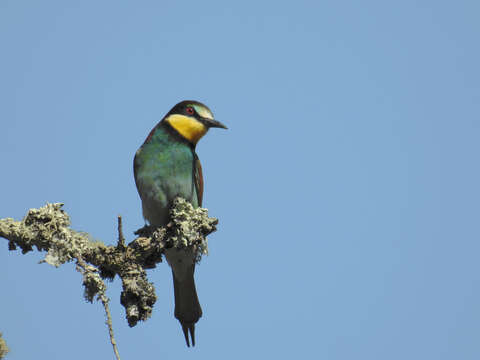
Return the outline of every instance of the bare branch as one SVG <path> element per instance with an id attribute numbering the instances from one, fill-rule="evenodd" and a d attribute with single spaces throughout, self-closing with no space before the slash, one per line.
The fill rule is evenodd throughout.
<path id="1" fill-rule="evenodd" d="M 125 239 L 123 234 L 122 217 L 120 216 L 118 216 L 118 239 L 117 248 L 121 249 L 125 249 Z"/>

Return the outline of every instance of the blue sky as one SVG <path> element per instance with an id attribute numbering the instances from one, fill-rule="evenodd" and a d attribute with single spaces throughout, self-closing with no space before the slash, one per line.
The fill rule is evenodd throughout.
<path id="1" fill-rule="evenodd" d="M 174 104 L 186 98 L 205 102 L 229 131 L 211 130 L 197 147 L 205 175 L 204 204 L 220 222 L 218 232 L 209 237 L 210 253 L 197 269 L 196 280 L 204 315 L 197 325 L 197 347 L 186 349 L 178 322 L 173 316 L 173 293 L 170 270 L 165 263 L 149 273 L 159 296 L 151 319 L 130 329 L 119 302 L 120 288 L 118 278 L 109 289 L 115 331 L 122 359 L 146 358 L 173 359 L 317 358 L 322 359 L 479 359 L 480 293 L 479 251 L 480 181 L 480 96 L 479 3 L 475 1 L 297 1 L 293 2 L 157 1 L 1 1 L 0 6 L 0 120 L 2 166 L 0 216 L 21 219 L 29 208 L 62 201 L 75 227 L 111 245 L 116 240 L 116 216 L 121 213 L 129 241 L 143 222 L 132 170 L 133 155 L 152 128 Z M 0 306 L 0 329 L 11 348 L 9 359 L 51 358 L 56 359 L 113 358 L 101 305 L 84 302 L 80 276 L 69 263 L 58 269 L 38 262 L 43 255 L 7 252 L 7 242 L 0 243 L 0 271 L 3 279 Z"/>

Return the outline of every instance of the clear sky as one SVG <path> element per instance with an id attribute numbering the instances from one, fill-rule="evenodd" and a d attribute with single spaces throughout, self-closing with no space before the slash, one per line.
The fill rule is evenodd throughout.
<path id="1" fill-rule="evenodd" d="M 176 102 L 192 98 L 206 103 L 229 130 L 211 130 L 197 147 L 205 175 L 204 205 L 220 220 L 218 232 L 209 237 L 210 256 L 204 257 L 195 275 L 204 315 L 197 325 L 197 347 L 187 349 L 177 320 L 173 316 L 173 293 L 170 269 L 165 263 L 147 273 L 157 288 L 158 299 L 151 320 L 129 329 L 119 302 L 120 286 L 117 278 L 109 287 L 115 332 L 122 359 L 303 359 L 476 360 L 480 358 L 480 166 L 480 29 L 478 1 L 179 1 L 0 1 L 0 153 L 1 157 L 0 216 L 21 219 L 29 208 L 42 206 L 47 202 L 64 202 L 74 228 L 112 245 L 116 240 L 116 216 L 121 213 L 128 241 L 144 222 L 132 172 L 133 155 L 152 128 Z M 57 269 L 39 262 L 40 253 L 7 252 L 7 241 L 0 241 L 0 329 L 11 348 L 10 359 L 113 359 L 101 305 L 84 302 L 81 277 L 70 263 Z"/>

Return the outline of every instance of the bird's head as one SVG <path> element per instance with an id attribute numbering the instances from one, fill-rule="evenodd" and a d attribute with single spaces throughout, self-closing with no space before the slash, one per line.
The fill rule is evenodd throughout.
<path id="1" fill-rule="evenodd" d="M 165 117 L 163 121 L 167 123 L 174 129 L 184 138 L 191 143 L 195 145 L 206 133 L 208 129 L 214 127 L 228 129 L 225 125 L 214 119 L 213 114 L 207 106 L 199 102 L 191 100 L 187 100 L 179 103 L 173 107 Z"/>

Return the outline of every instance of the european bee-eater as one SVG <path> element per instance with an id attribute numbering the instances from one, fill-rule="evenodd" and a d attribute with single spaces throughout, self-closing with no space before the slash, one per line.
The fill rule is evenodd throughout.
<path id="1" fill-rule="evenodd" d="M 137 151 L 134 160 L 134 173 L 136 185 L 142 202 L 143 216 L 153 227 L 165 226 L 169 221 L 169 213 L 173 200 L 177 197 L 181 197 L 190 202 L 195 207 L 202 206 L 203 186 L 202 170 L 199 159 L 195 151 L 196 144 L 207 132 L 209 128 L 215 127 L 227 129 L 225 125 L 215 120 L 212 113 L 208 107 L 197 101 L 182 101 L 173 107 L 152 130 L 141 147 Z M 193 249 L 180 249 L 172 248 L 165 251 L 166 260 L 172 268 L 175 302 L 175 316 L 181 324 L 187 345 L 190 346 L 189 333 L 191 337 L 192 345 L 195 346 L 195 324 L 203 314 L 197 296 L 194 280 L 195 256 Z"/>

